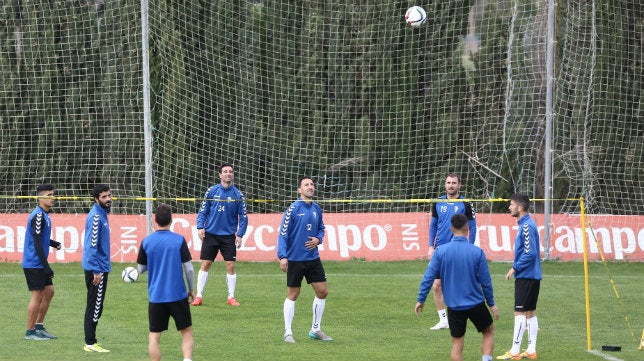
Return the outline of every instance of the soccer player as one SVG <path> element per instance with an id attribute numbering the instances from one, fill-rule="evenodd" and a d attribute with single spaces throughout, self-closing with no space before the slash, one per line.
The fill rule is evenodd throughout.
<path id="1" fill-rule="evenodd" d="M 87 290 L 87 299 L 84 320 L 85 352 L 110 352 L 97 342 L 96 333 L 97 324 L 102 314 L 105 300 L 109 273 L 111 269 L 110 250 L 110 230 L 107 216 L 110 210 L 112 202 L 112 192 L 107 184 L 97 184 L 92 193 L 94 203 L 86 219 L 82 261 L 85 277 L 85 283 Z"/>
<path id="2" fill-rule="evenodd" d="M 482 249 L 468 242 L 468 218 L 462 214 L 454 214 L 451 219 L 451 230 L 454 236 L 451 241 L 436 250 L 427 268 L 421 283 L 415 307 L 415 312 L 418 317 L 423 309 L 428 294 L 435 280 L 440 277 L 444 291 L 445 302 L 448 307 L 449 328 L 452 339 L 452 348 L 450 357 L 451 361 L 463 361 L 464 336 L 468 319 L 472 321 L 479 333 L 482 333 L 482 361 L 492 361 L 494 341 L 493 322 L 490 311 L 494 314 L 494 318 L 498 320 L 499 314 L 494 299 L 492 282 L 485 254 Z"/>
<path id="3" fill-rule="evenodd" d="M 428 258 L 431 259 L 435 251 L 438 247 L 448 243 L 452 239 L 453 235 L 450 229 L 452 216 L 456 214 L 463 214 L 468 218 L 469 234 L 469 243 L 474 244 L 476 237 L 476 215 L 473 207 L 470 202 L 456 201 L 452 200 L 465 198 L 460 194 L 461 182 L 459 176 L 453 173 L 451 173 L 446 176 L 445 184 L 446 194 L 439 197 L 442 201 L 432 203 L 431 213 L 432 217 L 430 225 L 429 236 Z M 449 328 L 441 284 L 441 280 L 436 278 L 433 287 L 433 296 L 439 318 L 439 322 L 434 326 L 429 329 L 433 330 L 437 330 Z"/>
<path id="4" fill-rule="evenodd" d="M 193 307 L 202 305 L 203 291 L 207 282 L 209 271 L 219 251 L 225 261 L 226 269 L 226 280 L 228 291 L 227 303 L 232 306 L 240 306 L 235 296 L 236 280 L 235 264 L 237 249 L 241 247 L 243 237 L 248 225 L 247 209 L 244 196 L 233 184 L 234 174 L 233 165 L 224 162 L 219 169 L 220 184 L 211 186 L 206 192 L 198 212 L 197 219 L 198 235 L 203 242 L 201 252 L 201 265 L 198 273 L 197 294 L 192 303 Z"/>
<path id="5" fill-rule="evenodd" d="M 321 207 L 312 200 L 315 190 L 314 181 L 309 176 L 303 176 L 298 182 L 298 192 L 301 196 L 287 208 L 284 214 L 280 225 L 277 246 L 277 253 L 280 263 L 280 269 L 287 274 L 287 294 L 283 307 L 284 320 L 285 326 L 283 340 L 289 343 L 295 343 L 292 331 L 292 323 L 295 311 L 295 303 L 300 293 L 303 277 L 312 286 L 315 296 L 312 307 L 313 313 L 312 326 L 308 335 L 312 339 L 326 341 L 334 340 L 321 330 L 321 322 L 325 307 L 328 290 L 325 272 L 318 251 L 318 246 L 322 244 L 325 231 Z"/>
<path id="6" fill-rule="evenodd" d="M 536 224 L 530 217 L 529 211 L 530 201 L 528 196 L 517 192 L 511 198 L 509 207 L 510 215 L 518 219 L 518 229 L 514 247 L 514 260 L 511 268 L 506 275 L 506 281 L 514 276 L 515 280 L 514 327 L 512 348 L 503 355 L 497 357 L 497 359 L 506 360 L 537 359 L 536 345 L 538 328 L 536 309 L 542 276 L 539 233 Z M 527 348 L 524 352 L 520 352 L 522 341 L 526 328 L 528 332 L 528 343 Z"/>
<path id="7" fill-rule="evenodd" d="M 150 360 L 155 361 L 161 360 L 160 338 L 162 332 L 168 330 L 169 318 L 173 318 L 177 329 L 182 334 L 182 350 L 184 361 L 191 361 L 194 347 L 191 316 L 189 302 L 194 296 L 194 270 L 191 262 L 192 258 L 187 244 L 183 236 L 170 231 L 172 220 L 172 213 L 169 206 L 162 204 L 157 207 L 155 214 L 155 221 L 157 225 L 157 230 L 143 239 L 137 259 L 139 274 L 149 270 L 148 283 L 149 305 L 148 309 L 149 319 L 149 350 Z M 187 291 L 184 279 L 184 272 L 188 287 Z"/>
<path id="8" fill-rule="evenodd" d="M 22 265 L 28 288 L 31 293 L 31 297 L 27 312 L 27 327 L 24 339 L 31 340 L 43 340 L 56 339 L 57 337 L 47 332 L 44 326 L 44 320 L 54 294 L 53 279 L 54 273 L 48 262 L 49 246 L 61 250 L 61 244 L 51 239 L 52 227 L 49 212 L 54 204 L 54 187 L 50 183 L 37 186 L 38 205 L 31 213 L 28 218 L 25 235 Z"/>

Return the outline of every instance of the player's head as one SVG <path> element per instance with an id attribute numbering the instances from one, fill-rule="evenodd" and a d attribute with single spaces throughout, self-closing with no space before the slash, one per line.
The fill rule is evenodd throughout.
<path id="1" fill-rule="evenodd" d="M 508 208 L 510 213 L 513 217 L 519 217 L 524 214 L 529 212 L 530 206 L 530 200 L 528 196 L 524 194 L 520 193 L 515 193 L 510 199 L 510 204 Z"/>
<path id="2" fill-rule="evenodd" d="M 222 183 L 227 186 L 231 184 L 232 183 L 234 178 L 234 174 L 233 165 L 229 163 L 224 163 L 220 166 L 219 171 L 219 175 L 221 182 Z"/>
<path id="3" fill-rule="evenodd" d="M 225 162 L 221 164 L 219 168 L 219 173 L 222 173 L 224 170 L 224 168 L 230 168 L 231 171 L 233 169 L 233 165 L 231 163 Z"/>
<path id="4" fill-rule="evenodd" d="M 94 188 L 92 194 L 94 201 L 107 211 L 110 209 L 112 202 L 112 196 L 111 191 L 109 185 L 105 184 L 97 184 Z"/>
<path id="5" fill-rule="evenodd" d="M 38 198 L 38 202 L 39 206 L 47 211 L 53 207 L 54 201 L 54 186 L 51 184 L 44 184 L 37 186 L 36 191 Z"/>
<path id="6" fill-rule="evenodd" d="M 469 230 L 467 217 L 463 214 L 455 214 L 451 219 L 451 230 L 454 235 L 462 235 L 460 236 L 467 235 L 467 234 Z"/>
<path id="7" fill-rule="evenodd" d="M 445 183 L 445 187 L 448 198 L 455 198 L 459 196 L 460 194 L 461 181 L 459 176 L 457 174 L 453 173 L 449 173 L 446 177 Z"/>
<path id="8" fill-rule="evenodd" d="M 300 177 L 298 183 L 298 194 L 305 200 L 311 200 L 315 192 L 315 186 L 313 180 L 310 176 L 305 175 Z"/>
<path id="9" fill-rule="evenodd" d="M 161 227 L 166 227 L 170 225 L 172 221 L 172 212 L 170 206 L 169 206 L 165 204 L 160 204 L 156 209 L 154 213 L 155 217 L 155 222 Z"/>
<path id="10" fill-rule="evenodd" d="M 36 194 L 38 195 L 42 195 L 47 192 L 52 191 L 54 191 L 54 186 L 51 184 L 43 184 L 36 187 Z"/>

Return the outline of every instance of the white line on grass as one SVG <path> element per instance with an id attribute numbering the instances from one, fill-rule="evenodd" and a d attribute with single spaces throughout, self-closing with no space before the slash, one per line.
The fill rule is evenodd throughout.
<path id="1" fill-rule="evenodd" d="M 588 352 L 597 356 L 603 358 L 607 360 L 614 361 L 625 361 L 621 359 L 607 354 L 605 354 L 596 350 L 590 350 Z"/>

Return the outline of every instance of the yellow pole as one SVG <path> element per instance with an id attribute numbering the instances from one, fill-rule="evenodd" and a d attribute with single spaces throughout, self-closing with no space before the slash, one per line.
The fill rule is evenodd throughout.
<path id="1" fill-rule="evenodd" d="M 588 265 L 587 240 L 586 231 L 585 208 L 583 196 L 580 200 L 580 213 L 582 230 L 581 234 L 582 238 L 583 249 L 584 271 L 585 295 L 586 318 L 587 336 L 587 349 L 588 351 L 592 350 L 591 343 L 591 335 L 590 312 L 590 305 L 589 284 Z"/>

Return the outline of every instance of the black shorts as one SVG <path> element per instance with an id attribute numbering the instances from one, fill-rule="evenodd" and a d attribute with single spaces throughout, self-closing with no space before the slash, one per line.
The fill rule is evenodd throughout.
<path id="1" fill-rule="evenodd" d="M 162 332 L 168 330 L 169 320 L 170 316 L 174 319 L 177 330 L 181 330 L 186 328 L 192 326 L 191 314 L 187 296 L 185 299 L 173 302 L 161 303 L 155 303 L 149 302 L 149 307 L 148 311 L 149 317 L 149 332 Z"/>
<path id="2" fill-rule="evenodd" d="M 326 282 L 326 275 L 320 258 L 309 261 L 288 261 L 287 280 L 287 287 L 301 287 L 303 278 L 306 278 L 308 284 L 320 282 Z"/>
<path id="3" fill-rule="evenodd" d="M 515 279 L 515 312 L 525 312 L 537 310 L 536 309 L 540 287 L 540 280 L 518 278 L 520 279 Z"/>
<path id="4" fill-rule="evenodd" d="M 219 251 L 225 261 L 236 261 L 236 253 L 237 249 L 235 243 L 236 235 L 214 235 L 207 233 L 205 233 L 204 241 L 202 245 L 200 259 L 214 261 Z"/>
<path id="5" fill-rule="evenodd" d="M 459 338 L 464 336 L 466 331 L 467 321 L 468 319 L 472 321 L 479 333 L 485 330 L 493 324 L 493 319 L 487 306 L 484 302 L 467 310 L 460 310 L 456 311 L 448 308 L 448 322 L 451 336 L 455 338 Z"/>
<path id="6" fill-rule="evenodd" d="M 28 288 L 29 291 L 44 290 L 45 287 L 53 285 L 53 280 L 45 274 L 44 269 L 40 268 L 23 268 Z"/>

